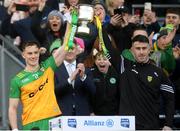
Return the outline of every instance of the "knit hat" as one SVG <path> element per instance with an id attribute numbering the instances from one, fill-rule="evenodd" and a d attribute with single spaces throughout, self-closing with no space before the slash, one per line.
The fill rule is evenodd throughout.
<path id="1" fill-rule="evenodd" d="M 49 51 L 50 53 L 54 52 L 52 51 L 60 47 L 62 42 L 61 39 L 56 39 L 51 45 Z"/>
<path id="2" fill-rule="evenodd" d="M 107 12 L 107 8 L 103 0 L 93 0 L 92 3 L 93 6 L 97 5 L 98 4 L 99 4 L 103 6 L 106 12 Z"/>
<path id="3" fill-rule="evenodd" d="M 60 18 L 62 23 L 63 24 L 64 24 L 64 20 L 63 16 L 61 12 L 57 10 L 52 10 L 48 15 L 48 21 L 51 16 L 56 16 Z"/>
<path id="4" fill-rule="evenodd" d="M 158 34 L 157 39 L 157 41 L 160 37 L 168 35 L 168 33 L 167 29 L 165 29 L 161 30 Z"/>

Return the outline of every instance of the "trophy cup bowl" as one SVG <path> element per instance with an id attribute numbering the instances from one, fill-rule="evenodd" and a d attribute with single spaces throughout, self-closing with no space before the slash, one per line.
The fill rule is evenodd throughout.
<path id="1" fill-rule="evenodd" d="M 93 6 L 86 4 L 80 4 L 79 7 L 78 23 L 79 27 L 78 25 L 77 32 L 75 32 L 79 35 L 88 35 L 90 34 L 90 30 L 87 26 L 88 23 L 93 20 L 94 15 L 94 11 Z"/>

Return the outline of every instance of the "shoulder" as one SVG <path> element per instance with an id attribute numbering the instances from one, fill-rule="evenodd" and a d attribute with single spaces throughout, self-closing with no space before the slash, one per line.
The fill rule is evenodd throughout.
<path id="1" fill-rule="evenodd" d="M 149 65 L 149 69 L 153 71 L 158 73 L 160 75 L 164 75 L 165 74 L 162 68 L 160 68 L 155 65 L 151 63 L 147 64 Z"/>
<path id="2" fill-rule="evenodd" d="M 43 60 L 40 64 L 40 69 L 47 69 L 48 67 L 52 67 L 53 69 L 56 68 L 55 60 L 53 56 L 48 57 L 44 62 Z"/>
<path id="3" fill-rule="evenodd" d="M 19 80 L 25 77 L 26 76 L 26 72 L 25 74 L 24 70 L 21 71 L 15 75 L 12 79 L 13 80 Z"/>
<path id="4" fill-rule="evenodd" d="M 26 77 L 26 74 L 23 70 L 21 71 L 14 76 L 11 80 L 11 86 L 15 86 L 16 84 L 16 86 L 20 84 L 22 79 Z"/>

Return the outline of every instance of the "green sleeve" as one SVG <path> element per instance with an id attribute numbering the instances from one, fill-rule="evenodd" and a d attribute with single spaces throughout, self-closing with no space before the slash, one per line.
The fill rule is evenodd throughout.
<path id="1" fill-rule="evenodd" d="M 20 98 L 21 93 L 20 88 L 18 84 L 18 83 L 17 79 L 12 79 L 10 85 L 10 90 L 9 97 L 12 98 Z"/>
<path id="2" fill-rule="evenodd" d="M 46 60 L 43 62 L 42 62 L 41 66 L 42 66 L 46 69 L 49 67 L 51 67 L 54 72 L 57 67 L 56 62 L 55 64 L 55 60 L 53 56 L 52 56 L 50 57 Z"/>

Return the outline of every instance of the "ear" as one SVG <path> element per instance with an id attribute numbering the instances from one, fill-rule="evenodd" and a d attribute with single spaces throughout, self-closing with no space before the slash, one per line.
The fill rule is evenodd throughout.
<path id="1" fill-rule="evenodd" d="M 23 51 L 21 54 L 23 58 L 25 58 L 24 53 Z"/>
<path id="2" fill-rule="evenodd" d="M 111 66 L 112 65 L 110 61 L 108 59 L 108 65 Z"/>

